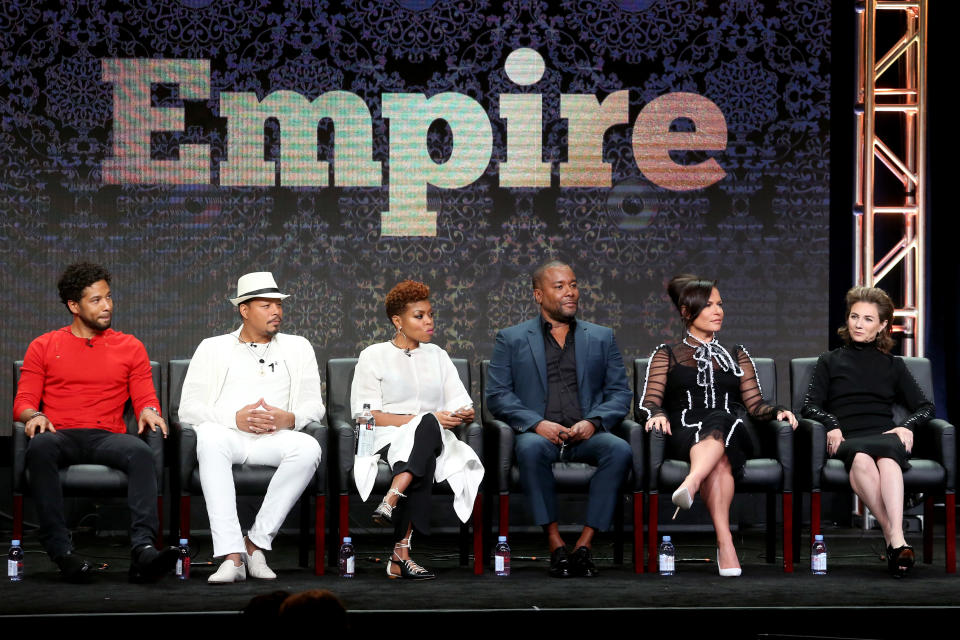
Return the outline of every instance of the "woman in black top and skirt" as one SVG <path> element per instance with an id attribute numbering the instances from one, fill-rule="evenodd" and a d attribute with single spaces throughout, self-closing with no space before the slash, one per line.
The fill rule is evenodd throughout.
<path id="1" fill-rule="evenodd" d="M 888 568 L 894 577 L 902 577 L 914 564 L 914 551 L 905 541 L 902 524 L 904 491 L 902 471 L 910 468 L 909 458 L 914 442 L 913 429 L 934 417 L 934 405 L 926 398 L 903 361 L 889 353 L 894 343 L 890 335 L 894 304 L 882 289 L 870 287 L 854 287 L 846 294 L 847 322 L 837 331 L 845 343 L 841 348 L 822 354 L 815 368 L 805 398 L 801 416 L 822 422 L 827 430 L 827 454 L 843 461 L 853 490 L 869 509 L 881 526 L 887 546 Z M 893 419 L 893 406 L 895 402 L 905 405 L 912 414 L 898 426 Z"/>
<path id="2" fill-rule="evenodd" d="M 729 353 L 716 339 L 724 317 L 723 304 L 715 282 L 681 274 L 670 281 L 668 291 L 685 324 L 686 334 L 678 344 L 657 346 L 649 361 L 640 410 L 647 413 L 646 431 L 654 429 L 667 435 L 667 450 L 672 457 L 689 460 L 691 470 L 671 499 L 678 509 L 689 509 L 697 492 L 701 494 L 713 521 L 717 539 L 718 570 L 721 576 L 740 576 L 741 570 L 729 524 L 729 511 L 734 493 L 734 480 L 742 474 L 746 459 L 751 454 L 751 439 L 742 425 L 747 415 L 756 420 L 787 420 L 795 429 L 797 420 L 789 410 L 764 403 L 753 361 L 745 348 L 737 344 Z"/>

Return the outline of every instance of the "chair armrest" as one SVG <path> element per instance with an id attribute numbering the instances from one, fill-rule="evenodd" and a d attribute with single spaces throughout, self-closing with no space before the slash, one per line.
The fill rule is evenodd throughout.
<path id="1" fill-rule="evenodd" d="M 484 449 L 483 444 L 483 431 L 481 425 L 475 421 L 468 424 L 461 424 L 453 429 L 454 433 L 459 440 L 468 444 L 482 462 L 484 461 L 483 453 Z"/>
<path id="2" fill-rule="evenodd" d="M 794 435 L 795 463 L 795 483 L 797 487 L 813 491 L 819 491 L 820 487 L 822 471 L 825 465 L 827 455 L 826 438 L 826 428 L 822 423 L 806 418 L 800 418 Z"/>
<path id="3" fill-rule="evenodd" d="M 915 430 L 915 444 L 913 452 L 916 457 L 926 457 L 937 461 L 946 469 L 946 479 L 945 488 L 949 493 L 955 489 L 956 450 L 954 426 L 945 420 L 934 418 Z"/>
<path id="4" fill-rule="evenodd" d="M 496 456 L 496 475 L 497 481 L 496 490 L 502 494 L 508 493 L 510 484 L 510 473 L 513 462 L 515 433 L 513 429 L 504 422 L 496 419 L 490 419 L 483 422 L 484 450 Z"/>
<path id="5" fill-rule="evenodd" d="M 646 463 L 645 430 L 643 426 L 631 419 L 624 419 L 620 424 L 613 428 L 611 432 L 627 441 L 631 448 L 632 454 L 633 484 L 632 491 L 637 492 L 644 491 L 646 480 L 645 471 Z"/>
<path id="6" fill-rule="evenodd" d="M 648 493 L 658 493 L 659 473 L 665 457 L 666 436 L 660 431 L 653 429 L 648 433 L 647 446 L 648 464 L 646 469 L 647 475 L 647 487 Z"/>
<path id="7" fill-rule="evenodd" d="M 26 450 L 29 443 L 29 439 L 25 433 L 25 424 L 19 421 L 13 423 L 12 464 L 11 462 L 12 478 L 12 489 L 15 494 L 22 494 L 24 489 L 25 479 L 25 460 Z"/>
<path id="8" fill-rule="evenodd" d="M 775 419 L 766 421 L 751 421 L 761 443 L 761 449 L 764 456 L 774 458 L 781 464 L 783 472 L 783 492 L 792 492 L 794 477 L 794 431 L 789 422 Z"/>
<path id="9" fill-rule="evenodd" d="M 321 449 L 321 456 L 319 464 L 315 474 L 314 484 L 314 488 L 317 495 L 326 495 L 327 491 L 327 463 L 330 453 L 328 446 L 329 431 L 327 426 L 318 421 L 312 421 L 303 427 L 302 432 L 314 438 L 317 442 Z"/>
<path id="10" fill-rule="evenodd" d="M 191 477 L 198 464 L 197 455 L 197 435 L 193 424 L 185 423 L 176 423 L 177 427 L 178 447 L 178 458 L 179 467 L 178 472 L 180 495 L 188 495 Z"/>
<path id="11" fill-rule="evenodd" d="M 337 485 L 334 490 L 345 496 L 348 492 L 356 450 L 355 434 L 354 429 L 355 425 L 342 419 L 331 419 L 329 429 L 330 442 L 329 447 L 331 454 L 335 456 L 336 472 L 332 477 L 337 478 Z"/>

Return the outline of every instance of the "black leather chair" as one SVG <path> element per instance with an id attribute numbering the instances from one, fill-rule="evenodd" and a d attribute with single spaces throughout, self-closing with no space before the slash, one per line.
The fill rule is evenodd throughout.
<path id="1" fill-rule="evenodd" d="M 749 431 L 756 457 L 747 460 L 743 475 L 735 484 L 736 493 L 766 493 L 766 558 L 768 563 L 774 563 L 776 554 L 776 497 L 781 496 L 782 503 L 784 572 L 793 572 L 793 430 L 788 422 L 773 420 L 765 422 L 746 419 L 743 424 Z M 665 458 L 666 437 L 661 433 L 652 430 L 649 434 L 649 571 L 655 571 L 657 562 L 658 495 L 661 491 L 669 495 L 681 485 L 690 468 L 689 462 Z M 760 385 L 768 402 L 776 404 L 776 370 L 774 360 L 767 358 L 754 358 Z M 634 361 L 635 406 L 639 406 L 646 376 L 648 358 Z"/>
<path id="2" fill-rule="evenodd" d="M 75 464 L 60 469 L 61 486 L 65 497 L 82 496 L 126 497 L 128 480 L 125 472 L 104 465 L 88 464 Z M 23 422 L 15 421 L 13 427 L 12 487 L 13 491 L 13 538 L 23 538 L 23 497 L 29 494 L 29 476 L 25 469 L 25 457 L 29 439 L 25 434 Z M 153 451 L 158 491 L 158 522 L 157 545 L 163 544 L 163 492 L 164 440 L 162 433 L 147 428 L 141 436 Z M 132 404 L 128 399 L 123 414 L 127 427 L 127 433 L 137 434 L 137 421 Z M 159 363 L 151 361 L 153 383 L 159 400 L 161 385 L 161 369 Z M 23 361 L 14 361 L 13 366 L 13 397 L 16 396 Z"/>
<path id="3" fill-rule="evenodd" d="M 512 427 L 494 417 L 483 402 L 482 415 L 486 450 L 492 453 L 491 459 L 495 460 L 496 468 L 488 467 L 489 478 L 496 478 L 496 489 L 499 497 L 498 534 L 507 536 L 509 528 L 509 503 L 511 493 L 522 491 L 514 450 L 515 432 Z M 634 527 L 633 554 L 635 573 L 643 573 L 643 513 L 645 472 L 645 458 L 644 435 L 642 427 L 632 420 L 625 419 L 612 432 L 628 442 L 632 450 L 632 466 L 622 489 L 632 493 Z M 596 466 L 580 462 L 555 462 L 553 468 L 557 493 L 588 493 L 590 480 L 596 471 Z M 623 561 L 623 533 L 624 525 L 623 502 L 618 500 L 614 520 L 614 562 L 620 565 Z M 481 365 L 481 397 L 485 397 L 489 360 L 484 360 Z"/>
<path id="4" fill-rule="evenodd" d="M 357 358 L 338 358 L 327 361 L 327 396 L 328 418 L 333 436 L 336 459 L 334 476 L 339 494 L 338 515 L 338 541 L 349 534 L 349 494 L 356 491 L 353 470 L 356 447 L 350 394 Z M 482 511 L 482 486 L 475 500 L 471 521 L 473 528 L 474 575 L 483 574 Z M 482 427 L 476 422 L 455 428 L 454 432 L 458 439 L 468 444 L 483 462 Z M 371 496 L 385 495 L 392 481 L 392 474 L 389 464 L 381 459 Z M 460 547 L 460 565 L 468 565 L 470 524 L 461 524 Z M 471 373 L 468 361 L 460 358 L 451 358 L 466 389 L 471 389 Z M 449 485 L 445 482 L 434 486 L 434 493 L 451 493 Z"/>
<path id="5" fill-rule="evenodd" d="M 923 562 L 932 563 L 933 546 L 934 496 L 944 495 L 946 532 L 945 539 L 946 572 L 953 573 L 956 569 L 955 547 L 956 535 L 955 469 L 956 465 L 955 432 L 953 425 L 941 419 L 933 419 L 916 430 L 910 469 L 903 474 L 905 492 L 925 494 L 924 513 Z M 797 463 L 796 470 L 796 486 L 798 490 L 810 492 L 811 516 L 811 538 L 821 530 L 821 494 L 825 491 L 850 491 L 849 478 L 841 460 L 827 458 L 826 445 L 826 429 L 821 423 L 808 419 L 801 419 L 796 434 Z M 791 404 L 799 417 L 817 357 L 791 359 Z M 926 358 L 905 357 L 905 364 L 927 397 L 933 400 L 933 387 L 930 363 Z M 894 405 L 894 418 L 899 421 L 909 415 L 905 407 Z"/>
<path id="6" fill-rule="evenodd" d="M 180 510 L 179 523 L 180 537 L 189 537 L 191 496 L 203 496 L 196 453 L 197 438 L 194 426 L 179 420 L 180 396 L 190 360 L 170 360 L 168 378 L 169 401 L 168 408 L 171 433 L 175 440 L 178 452 L 171 475 L 177 480 L 175 490 L 180 496 Z M 314 574 L 322 576 L 325 572 L 325 517 L 327 486 L 327 462 L 330 455 L 327 426 L 317 422 L 310 422 L 302 430 L 316 439 L 322 450 L 321 461 L 314 477 L 305 489 L 300 499 L 299 565 L 307 567 L 310 543 L 311 501 L 314 511 L 313 518 L 314 540 Z M 238 464 L 233 466 L 234 482 L 237 496 L 264 496 L 276 469 L 270 466 L 247 464 Z"/>

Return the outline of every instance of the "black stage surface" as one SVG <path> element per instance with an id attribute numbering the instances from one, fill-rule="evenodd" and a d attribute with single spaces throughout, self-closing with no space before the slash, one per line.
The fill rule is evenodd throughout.
<path id="1" fill-rule="evenodd" d="M 610 625 L 629 626 L 637 631 L 661 629 L 672 637 L 698 637 L 706 633 L 727 637 L 819 637 L 888 638 L 954 623 L 960 613 L 960 576 L 943 571 L 943 537 L 935 538 L 934 564 L 919 564 L 905 580 L 888 578 L 881 557 L 882 539 L 877 532 L 863 533 L 855 529 L 827 530 L 830 570 L 826 577 L 809 574 L 807 551 L 793 574 L 783 574 L 780 558 L 775 565 L 764 563 L 762 530 L 737 533 L 745 575 L 734 580 L 717 576 L 709 532 L 673 531 L 678 548 L 678 572 L 674 577 L 632 573 L 631 564 L 613 565 L 610 541 L 603 538 L 596 548 L 601 575 L 592 579 L 551 580 L 541 550 L 539 535 L 518 535 L 513 541 L 513 572 L 509 578 L 498 578 L 490 571 L 479 577 L 457 563 L 455 538 L 442 536 L 416 540 L 414 558 L 439 572 L 437 581 L 416 583 L 386 580 L 382 560 L 387 538 L 355 532 L 358 549 L 358 576 L 351 580 L 339 578 L 334 571 L 316 578 L 310 570 L 297 567 L 293 536 L 281 536 L 269 562 L 280 576 L 276 582 L 257 581 L 212 587 L 204 582 L 212 567 L 195 566 L 191 580 L 183 583 L 170 577 L 154 585 L 130 585 L 126 579 L 128 556 L 124 539 L 82 535 L 77 538 L 79 552 L 110 565 L 94 584 L 82 586 L 62 584 L 35 540 L 27 539 L 26 579 L 20 583 L 4 582 L 0 590 L 0 629 L 29 624 L 30 629 L 97 628 L 108 622 L 130 624 L 133 616 L 157 630 L 212 624 L 225 630 L 247 624 L 238 613 L 253 596 L 277 589 L 293 592 L 324 587 L 337 593 L 347 607 L 354 632 L 416 629 L 426 622 L 464 631 L 457 635 L 533 626 L 542 631 L 612 632 Z M 209 538 L 199 537 L 195 563 L 209 559 Z"/>

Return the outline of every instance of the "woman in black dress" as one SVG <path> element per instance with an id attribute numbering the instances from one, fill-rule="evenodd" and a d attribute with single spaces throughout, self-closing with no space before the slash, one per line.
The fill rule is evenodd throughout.
<path id="1" fill-rule="evenodd" d="M 910 468 L 909 457 L 913 444 L 913 429 L 934 417 L 934 405 L 926 398 L 901 359 L 888 353 L 894 344 L 890 334 L 894 306 L 888 295 L 881 289 L 870 287 L 855 287 L 846 292 L 847 322 L 837 331 L 845 343 L 841 348 L 822 354 L 815 368 L 805 398 L 801 416 L 822 422 L 827 430 L 827 454 L 844 462 L 852 489 L 866 505 L 881 526 L 887 546 L 888 569 L 896 577 L 903 576 L 914 564 L 914 551 L 905 541 L 902 525 L 904 492 L 902 471 Z M 893 417 L 894 402 L 902 403 L 913 413 L 898 426 Z"/>
<path id="2" fill-rule="evenodd" d="M 742 424 L 747 415 L 756 420 L 785 419 L 795 428 L 797 419 L 785 408 L 764 403 L 754 364 L 747 350 L 738 344 L 729 353 L 716 339 L 724 318 L 723 304 L 715 282 L 681 274 L 669 281 L 668 292 L 685 323 L 686 335 L 677 345 L 659 345 L 650 357 L 640 409 L 647 414 L 646 430 L 655 429 L 668 435 L 667 448 L 670 457 L 690 460 L 690 472 L 671 498 L 678 509 L 689 509 L 696 494 L 700 492 L 713 521 L 717 539 L 718 568 L 721 576 L 740 576 L 741 570 L 729 525 L 729 510 L 734 494 L 734 480 L 741 475 L 746 459 L 751 454 L 751 441 Z"/>

